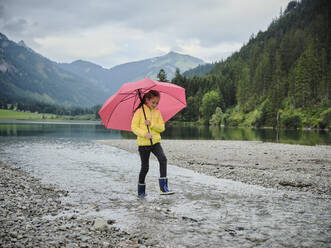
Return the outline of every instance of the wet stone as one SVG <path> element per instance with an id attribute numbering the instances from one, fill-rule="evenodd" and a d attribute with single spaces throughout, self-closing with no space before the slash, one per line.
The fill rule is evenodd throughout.
<path id="1" fill-rule="evenodd" d="M 108 219 L 110 220 L 107 220 L 107 224 L 112 225 L 116 223 L 116 221 L 112 219 Z"/>

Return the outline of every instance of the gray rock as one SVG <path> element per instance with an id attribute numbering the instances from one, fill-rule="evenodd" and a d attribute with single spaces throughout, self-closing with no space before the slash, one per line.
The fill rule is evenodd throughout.
<path id="1" fill-rule="evenodd" d="M 107 222 L 103 219 L 102 218 L 98 218 L 94 221 L 93 228 L 96 230 L 107 230 L 108 228 Z"/>
<path id="2" fill-rule="evenodd" d="M 66 245 L 66 248 L 78 248 L 79 246 L 77 244 L 73 243 L 70 243 Z"/>
<path id="3" fill-rule="evenodd" d="M 107 219 L 107 224 L 112 225 L 117 221 L 110 219 L 108 221 Z"/>

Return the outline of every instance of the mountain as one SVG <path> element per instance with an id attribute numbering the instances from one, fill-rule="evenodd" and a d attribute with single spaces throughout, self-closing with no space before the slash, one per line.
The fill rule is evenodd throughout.
<path id="1" fill-rule="evenodd" d="M 0 33 L 0 98 L 9 102 L 37 102 L 35 101 L 68 106 L 77 106 L 86 107 L 99 104 L 109 96 L 99 88 L 95 87 L 87 80 L 63 69 L 56 63 L 40 55 L 27 47 L 23 41 L 16 43 L 10 40 L 4 35 Z"/>
<path id="2" fill-rule="evenodd" d="M 174 76 L 177 67 L 180 71 L 184 71 L 206 63 L 202 60 L 194 57 L 173 52 L 169 52 L 167 55 L 161 56 L 143 60 L 118 65 L 109 69 L 106 69 L 100 66 L 86 61 L 78 60 L 71 63 L 63 63 L 59 64 L 60 67 L 89 81 L 94 85 L 99 87 L 104 90 L 110 95 L 116 92 L 123 83 L 134 81 L 145 78 L 150 78 L 155 79 L 161 68 L 164 69 L 167 75 L 168 80 L 171 80 Z"/>
<path id="3" fill-rule="evenodd" d="M 71 63 L 58 63 L 58 66 L 62 69 L 77 76 L 82 78 L 87 81 L 92 85 L 97 88 L 103 91 L 108 97 L 119 89 L 119 85 L 110 80 L 110 75 L 109 70 L 104 68 L 99 65 L 87 61 L 81 60 L 77 60 Z"/>
<path id="4" fill-rule="evenodd" d="M 58 66 L 65 70 L 74 74 L 87 80 L 93 85 L 102 89 L 103 90 L 108 90 L 108 88 L 111 88 L 111 83 L 109 79 L 109 70 L 108 70 L 104 68 L 99 65 L 86 61 L 82 60 L 77 60 L 71 63 L 59 63 Z"/>
<path id="5" fill-rule="evenodd" d="M 128 75 L 127 78 L 132 78 L 132 80 L 137 80 L 148 77 L 154 79 L 155 79 L 160 69 L 164 69 L 167 75 L 167 77 L 170 81 L 174 76 L 177 67 L 181 71 L 185 71 L 193 68 L 199 65 L 206 64 L 203 60 L 193 57 L 189 55 L 185 55 L 173 52 L 169 52 L 169 53 L 165 55 L 135 62 L 128 63 L 116 66 L 110 69 L 113 76 L 118 77 L 123 74 L 124 75 Z"/>

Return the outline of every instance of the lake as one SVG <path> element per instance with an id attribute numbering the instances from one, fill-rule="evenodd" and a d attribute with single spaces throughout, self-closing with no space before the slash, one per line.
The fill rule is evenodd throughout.
<path id="1" fill-rule="evenodd" d="M 240 128 L 208 127 L 209 126 L 194 127 L 168 126 L 162 136 L 165 139 L 193 139 L 216 140 L 237 140 L 258 141 L 306 145 L 331 145 L 331 132 L 320 130 L 282 130 L 264 129 Z M 0 136 L 42 136 L 62 138 L 69 137 L 84 139 L 123 139 L 121 138 L 136 139 L 132 133 L 123 131 L 105 129 L 104 126 L 94 123 L 70 123 L 60 122 L 56 123 L 52 122 L 47 123 L 31 122 L 0 122 Z"/>

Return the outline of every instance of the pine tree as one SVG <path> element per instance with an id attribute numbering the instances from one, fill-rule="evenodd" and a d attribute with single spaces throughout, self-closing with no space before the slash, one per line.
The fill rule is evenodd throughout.
<path id="1" fill-rule="evenodd" d="M 163 69 L 160 69 L 159 74 L 158 72 L 157 77 L 158 81 L 163 82 L 168 82 L 166 73 L 165 72 Z"/>
<path id="2" fill-rule="evenodd" d="M 183 83 L 184 79 L 180 72 L 180 69 L 178 68 L 176 68 L 175 75 L 175 77 L 173 78 L 171 82 L 175 84 L 180 85 Z"/>
<path id="3" fill-rule="evenodd" d="M 306 50 L 301 56 L 299 60 L 296 72 L 295 83 L 295 107 L 306 107 L 310 104 L 317 99 L 317 89 L 320 82 L 320 67 L 318 61 L 314 55 L 313 52 L 312 46 L 309 46 Z"/>
<path id="4" fill-rule="evenodd" d="M 244 111 L 246 111 L 247 107 L 248 100 L 250 95 L 250 81 L 249 77 L 250 73 L 249 72 L 249 68 L 246 66 L 244 66 L 240 74 L 240 78 L 238 82 L 237 91 L 236 97 L 239 104 Z"/>

